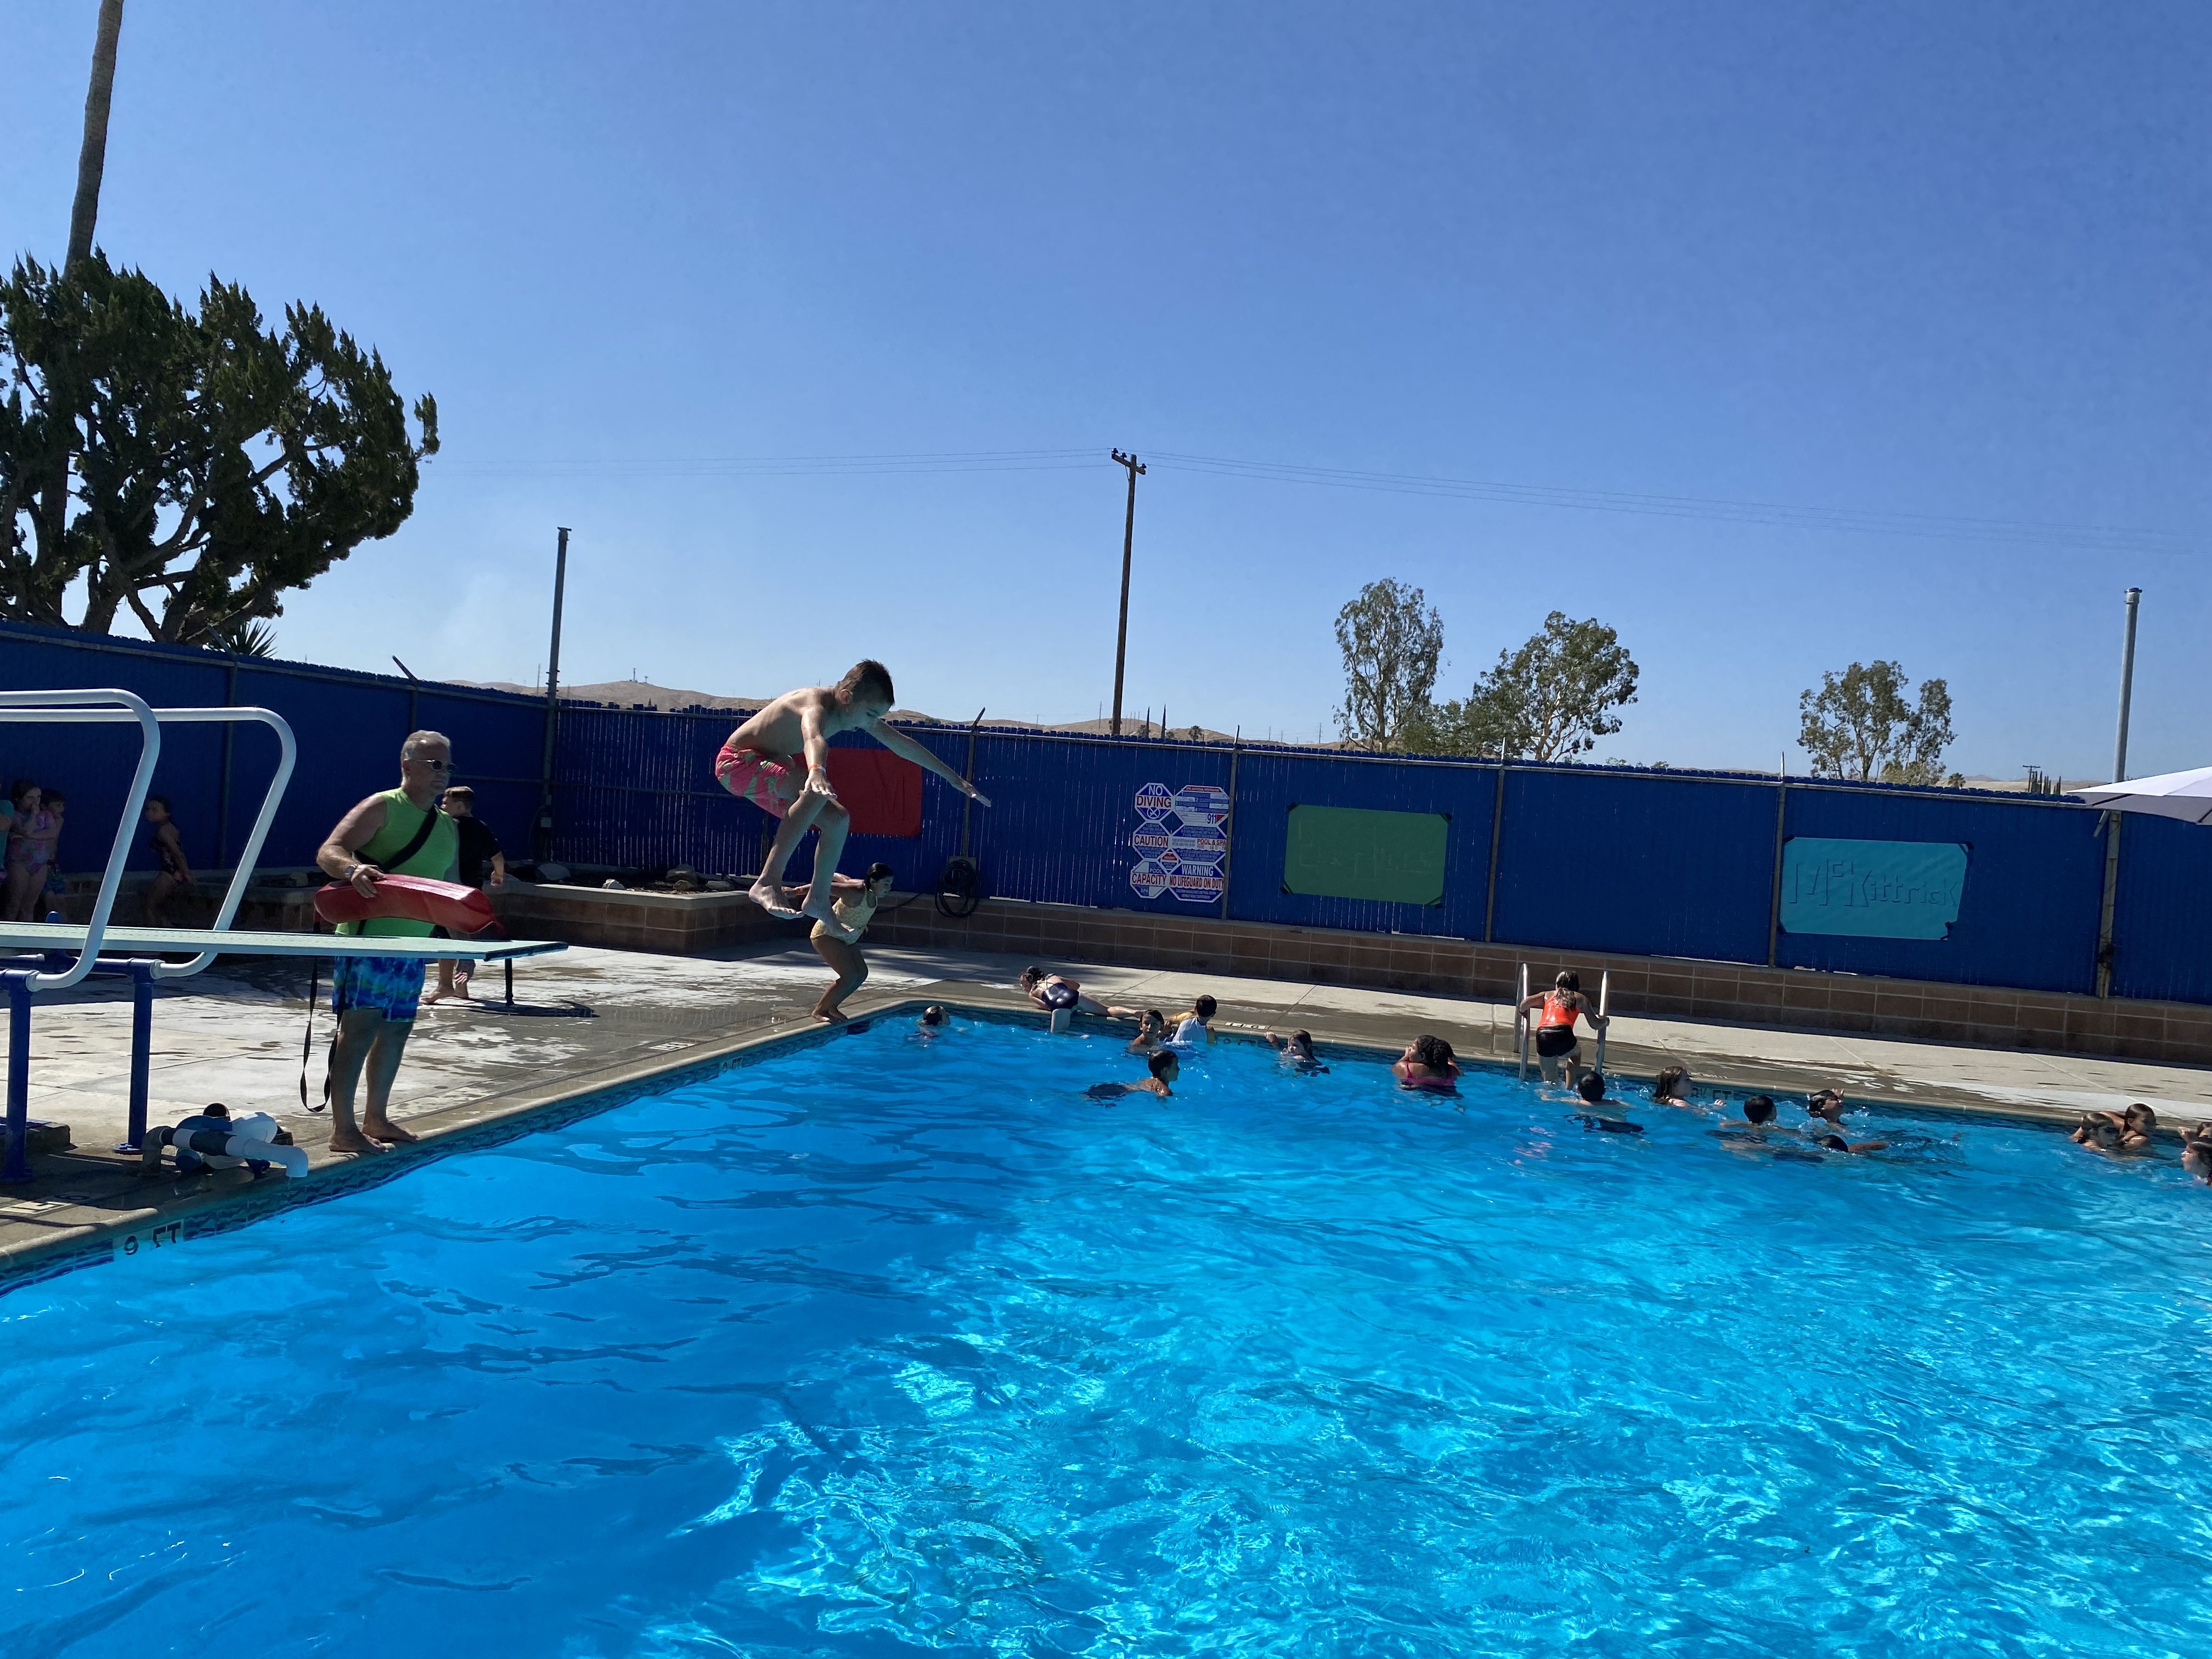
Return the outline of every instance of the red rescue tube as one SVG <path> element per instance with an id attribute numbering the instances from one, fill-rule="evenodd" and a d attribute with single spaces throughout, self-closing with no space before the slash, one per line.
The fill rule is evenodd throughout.
<path id="1" fill-rule="evenodd" d="M 487 897 L 480 890 L 462 884 L 407 875 L 381 874 L 376 878 L 374 897 L 363 896 L 349 883 L 334 883 L 318 890 L 314 898 L 315 909 L 325 921 L 335 924 L 385 919 L 415 921 L 441 927 L 456 937 L 468 937 L 496 925 L 496 918 Z"/>

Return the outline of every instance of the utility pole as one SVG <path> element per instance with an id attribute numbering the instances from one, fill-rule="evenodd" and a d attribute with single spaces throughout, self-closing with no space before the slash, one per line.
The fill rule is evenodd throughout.
<path id="1" fill-rule="evenodd" d="M 2114 950 L 2114 929 L 2120 848 L 2121 814 L 2108 811 L 2103 815 L 2106 842 L 2099 941 L 2096 961 L 2095 996 L 2109 998 Z M 2127 753 L 2137 620 L 2142 589 L 2130 586 L 2124 594 L 2125 617 L 2112 782 L 2124 781 L 2127 775 Z"/>
<path id="2" fill-rule="evenodd" d="M 2125 612 L 2121 678 L 2112 782 L 2118 783 L 2125 780 L 2137 617 L 2142 589 L 2130 586 L 2124 595 Z"/>
<path id="3" fill-rule="evenodd" d="M 558 526 L 556 578 L 553 598 L 550 644 L 546 677 L 546 702 L 541 771 L 541 792 L 534 843 L 534 855 L 541 860 L 551 857 L 552 797 L 558 699 L 558 666 L 562 636 L 566 566 L 570 528 Z"/>
<path id="4" fill-rule="evenodd" d="M 1111 452 L 1112 459 L 1127 470 L 1128 480 L 1111 723 L 1111 735 L 1121 735 L 1122 700 L 1132 556 L 1136 477 L 1147 470 L 1133 453 L 1125 454 L 1117 448 Z"/>

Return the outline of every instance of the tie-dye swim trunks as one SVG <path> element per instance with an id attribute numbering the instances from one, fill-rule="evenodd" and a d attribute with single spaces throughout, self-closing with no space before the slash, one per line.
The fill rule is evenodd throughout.
<path id="1" fill-rule="evenodd" d="M 804 772 L 790 758 L 776 757 L 726 742 L 717 756 L 714 770 L 716 778 L 731 793 L 778 817 L 783 817 L 803 787 Z"/>
<path id="2" fill-rule="evenodd" d="M 334 961 L 331 977 L 331 1011 L 339 1017 L 354 1009 L 371 1009 L 380 1012 L 388 1023 L 404 1023 L 415 1020 L 424 980 L 424 961 L 412 957 L 343 957 Z"/>

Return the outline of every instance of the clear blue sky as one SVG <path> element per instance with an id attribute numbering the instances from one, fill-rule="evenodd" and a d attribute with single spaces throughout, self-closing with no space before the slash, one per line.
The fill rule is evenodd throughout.
<path id="1" fill-rule="evenodd" d="M 529 680 L 544 658 L 554 525 L 574 526 L 565 677 L 769 692 L 881 655 L 909 704 L 947 714 L 1087 719 L 1109 694 L 1122 486 L 1107 447 L 1568 489 L 2148 532 L 2138 538 L 1924 537 L 1336 488 L 1156 466 L 1140 485 L 1128 702 L 1226 729 L 1314 731 L 1340 685 L 1330 620 L 1363 581 L 1388 574 L 1423 586 L 1444 614 L 1451 694 L 1554 607 L 1614 623 L 1644 668 L 1644 696 L 1601 757 L 1771 766 L 1820 669 L 1880 655 L 1951 683 L 1965 771 L 2105 774 L 2124 586 L 2146 588 L 2133 770 L 2212 763 L 2203 677 L 2212 489 L 2212 9 L 2196 3 L 1337 5 L 533 4 L 129 0 L 99 233 L 107 252 L 182 289 L 216 269 L 276 311 L 305 296 L 383 351 L 404 391 L 436 393 L 446 437 L 409 524 L 289 602 L 281 654 L 445 677 Z M 2 0 L 0 222 L 10 249 L 56 258 L 64 243 L 94 0 Z M 1079 450 L 1099 463 L 1064 470 L 755 476 L 665 465 L 685 459 Z"/>

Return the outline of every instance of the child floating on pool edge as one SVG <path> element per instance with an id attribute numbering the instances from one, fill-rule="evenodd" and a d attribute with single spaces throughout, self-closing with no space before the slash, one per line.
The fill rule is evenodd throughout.
<path id="1" fill-rule="evenodd" d="M 780 919 L 830 918 L 834 896 L 832 881 L 850 824 L 849 815 L 830 787 L 827 764 L 830 738 L 845 732 L 865 732 L 893 752 L 937 774 L 985 807 L 990 800 L 921 745 L 884 723 L 895 699 L 890 674 L 878 660 L 863 659 L 848 670 L 835 687 L 801 687 L 774 699 L 734 730 L 716 757 L 714 774 L 726 790 L 782 820 L 749 896 Z M 806 901 L 795 905 L 783 888 L 784 872 L 798 843 L 811 828 L 818 833 L 813 878 Z"/>

